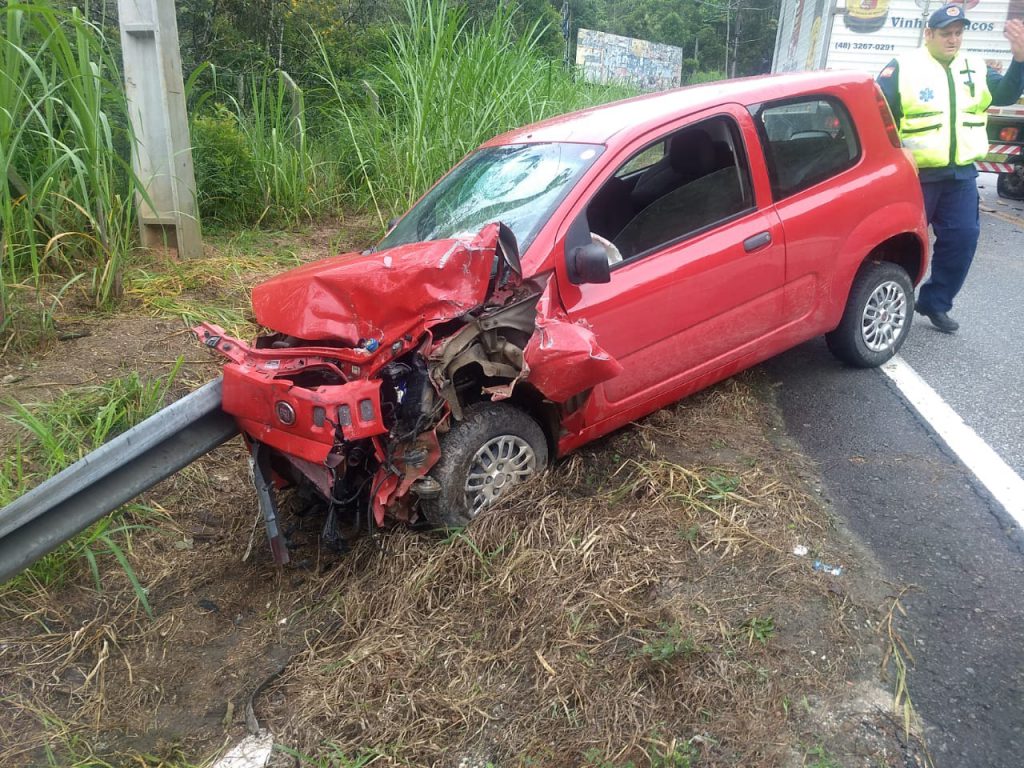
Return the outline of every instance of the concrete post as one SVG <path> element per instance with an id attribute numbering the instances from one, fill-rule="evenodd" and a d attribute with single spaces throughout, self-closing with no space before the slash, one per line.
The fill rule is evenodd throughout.
<path id="1" fill-rule="evenodd" d="M 147 192 L 148 201 L 140 195 L 138 205 L 142 245 L 152 248 L 173 248 L 181 258 L 197 257 L 203 252 L 196 200 L 196 190 L 186 109 L 174 0 L 118 0 L 126 95 L 135 141 L 133 165 Z"/>

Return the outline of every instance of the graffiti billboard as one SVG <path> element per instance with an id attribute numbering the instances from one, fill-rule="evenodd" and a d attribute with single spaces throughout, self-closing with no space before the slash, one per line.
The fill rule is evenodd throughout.
<path id="1" fill-rule="evenodd" d="M 597 83 L 619 83 L 633 85 L 645 91 L 658 91 L 680 86 L 682 63 L 682 49 L 675 46 L 653 43 L 649 41 L 615 35 L 581 28 L 578 32 L 576 63 L 586 81 Z"/>

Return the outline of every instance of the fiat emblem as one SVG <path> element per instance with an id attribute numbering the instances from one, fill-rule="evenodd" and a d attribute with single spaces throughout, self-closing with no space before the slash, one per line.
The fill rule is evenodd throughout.
<path id="1" fill-rule="evenodd" d="M 282 424 L 287 425 L 293 425 L 296 417 L 294 409 L 291 405 L 283 401 L 278 401 L 275 406 L 277 417 Z"/>

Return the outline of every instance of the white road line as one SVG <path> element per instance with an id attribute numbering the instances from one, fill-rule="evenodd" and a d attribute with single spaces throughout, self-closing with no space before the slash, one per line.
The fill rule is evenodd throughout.
<path id="1" fill-rule="evenodd" d="M 1024 480 L 983 440 L 963 420 L 899 355 L 881 367 L 883 372 L 892 380 L 914 408 L 930 425 L 956 455 L 1015 520 L 1024 528 Z"/>

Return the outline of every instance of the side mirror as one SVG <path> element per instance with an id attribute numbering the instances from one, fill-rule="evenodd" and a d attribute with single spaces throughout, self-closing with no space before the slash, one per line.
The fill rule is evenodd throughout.
<path id="1" fill-rule="evenodd" d="M 603 245 L 593 240 L 586 215 L 586 211 L 582 211 L 575 219 L 567 232 L 564 244 L 567 271 L 570 282 L 577 285 L 592 283 L 609 283 L 611 278 L 608 253 Z"/>
<path id="2" fill-rule="evenodd" d="M 575 284 L 608 283 L 611 279 L 607 249 L 601 243 L 591 242 L 591 243 L 573 248 L 568 257 L 568 270 L 570 281 Z"/>

